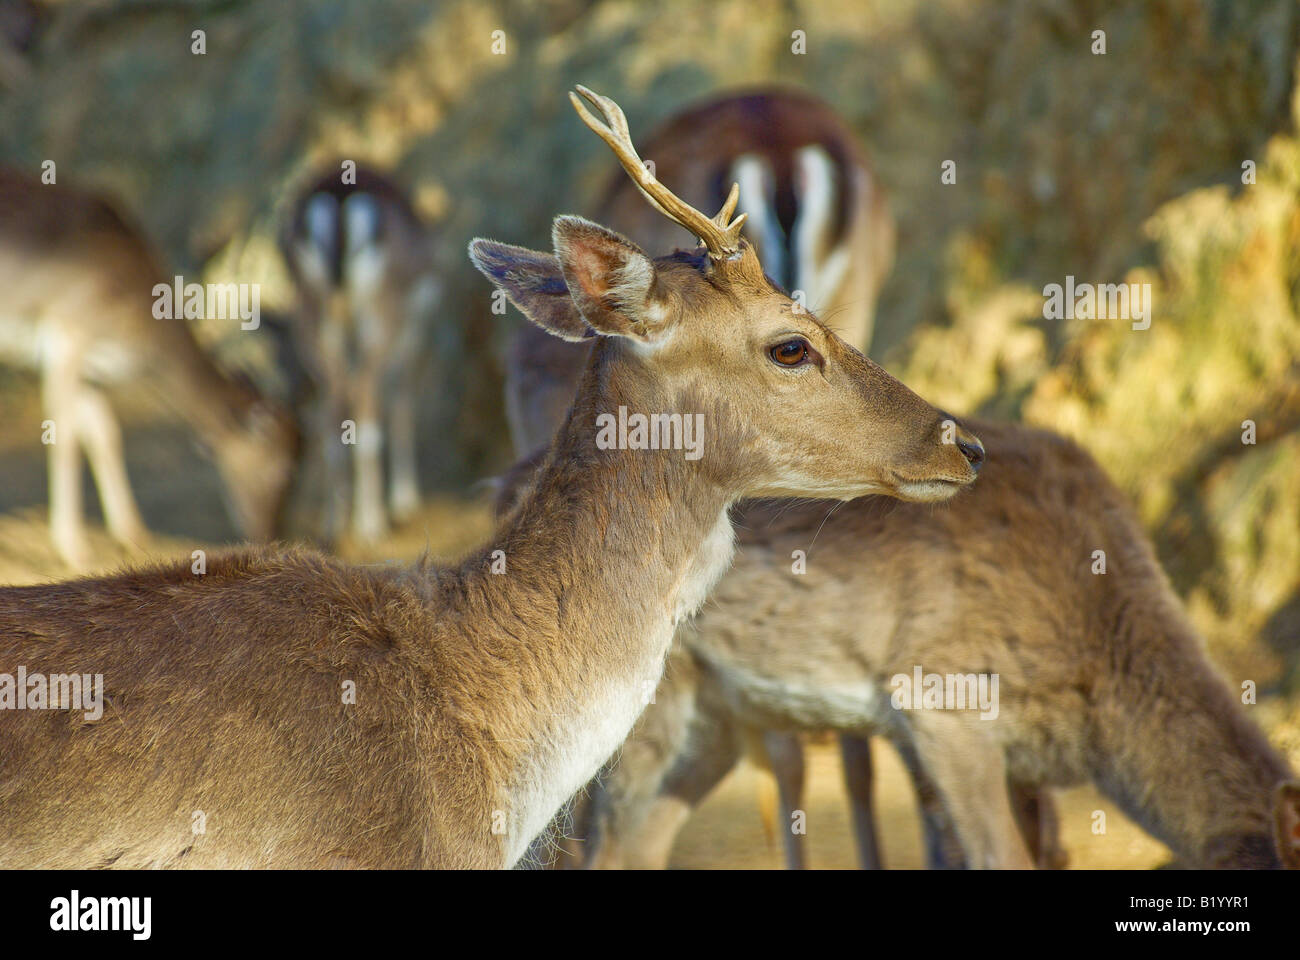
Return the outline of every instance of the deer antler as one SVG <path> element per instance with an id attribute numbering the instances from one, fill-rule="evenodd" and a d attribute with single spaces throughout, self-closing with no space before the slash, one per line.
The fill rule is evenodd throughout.
<path id="1" fill-rule="evenodd" d="M 740 234 L 746 214 L 731 219 L 739 197 L 739 186 L 733 183 L 726 201 L 717 215 L 711 218 L 681 200 L 651 174 L 635 150 L 623 110 L 611 99 L 599 95 L 579 84 L 576 93 L 570 92 L 570 100 L 585 124 L 606 142 L 646 199 L 661 213 L 697 236 L 714 260 L 734 259 L 740 252 Z M 607 122 L 596 118 L 579 98 L 578 93 L 600 109 Z"/>

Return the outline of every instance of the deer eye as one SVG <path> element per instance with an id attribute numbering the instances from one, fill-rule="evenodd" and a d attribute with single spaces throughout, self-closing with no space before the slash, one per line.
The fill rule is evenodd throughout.
<path id="1" fill-rule="evenodd" d="M 808 361 L 811 349 L 807 341 L 800 338 L 796 338 L 784 342 L 773 347 L 769 350 L 769 355 L 774 362 L 780 365 L 790 367 L 797 366 Z"/>

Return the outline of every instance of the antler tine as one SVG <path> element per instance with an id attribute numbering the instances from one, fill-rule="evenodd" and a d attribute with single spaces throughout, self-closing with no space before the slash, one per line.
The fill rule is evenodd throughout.
<path id="1" fill-rule="evenodd" d="M 697 236 L 714 259 L 730 259 L 738 253 L 740 231 L 745 219 L 744 214 L 732 222 L 731 217 L 739 196 L 738 185 L 733 185 L 731 193 L 719 214 L 711 218 L 682 201 L 651 174 L 635 150 L 625 115 L 616 102 L 578 84 L 577 93 L 569 92 L 571 102 L 585 124 L 606 142 L 646 199 L 661 213 Z M 578 95 L 579 93 L 599 109 L 605 119 L 599 120 L 587 108 Z"/>
<path id="2" fill-rule="evenodd" d="M 741 230 L 747 218 L 747 214 L 742 213 L 738 218 L 731 219 L 739 199 L 739 185 L 734 181 L 727 198 L 719 212 L 712 220 L 723 232 L 726 243 L 733 249 L 739 249 L 739 242 Z"/>
<path id="3" fill-rule="evenodd" d="M 579 84 L 577 90 L 599 107 L 610 123 L 604 122 L 592 115 L 577 94 L 570 92 L 568 97 L 584 123 L 610 147 L 641 193 L 661 214 L 680 223 L 674 213 L 664 207 L 655 195 L 646 189 L 645 183 L 653 179 L 644 163 L 636 152 L 631 139 L 625 116 L 615 102 L 599 95 Z M 689 229 L 688 224 L 681 224 Z"/>

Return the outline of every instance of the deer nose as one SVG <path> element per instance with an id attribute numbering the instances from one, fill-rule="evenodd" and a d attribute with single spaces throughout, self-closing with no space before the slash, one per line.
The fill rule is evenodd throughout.
<path id="1" fill-rule="evenodd" d="M 978 473 L 985 459 L 985 451 L 981 443 L 976 439 L 965 439 L 959 437 L 956 442 L 959 449 L 969 463 L 974 472 Z"/>
<path id="2" fill-rule="evenodd" d="M 960 451 L 967 460 L 974 472 L 978 473 L 985 459 L 985 451 L 981 442 L 975 437 L 966 433 L 957 419 L 945 411 L 940 410 L 939 413 L 943 423 L 950 423 L 956 428 L 955 442 Z"/>

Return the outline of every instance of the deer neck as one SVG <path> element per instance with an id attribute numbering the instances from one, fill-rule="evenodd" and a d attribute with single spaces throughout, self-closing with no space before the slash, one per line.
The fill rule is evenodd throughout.
<path id="1" fill-rule="evenodd" d="M 166 402 L 180 414 L 211 449 L 218 450 L 242 432 L 244 417 L 256 402 L 256 397 L 251 389 L 224 374 L 197 342 L 184 320 L 178 320 L 158 332 L 158 336 L 171 342 L 156 344 L 158 377 Z"/>
<path id="2" fill-rule="evenodd" d="M 497 727 L 513 747 L 501 777 L 500 797 L 510 821 L 504 856 L 512 864 L 565 801 L 586 784 L 623 742 L 658 685 L 677 624 L 694 613 L 730 563 L 735 545 L 727 511 L 734 497 L 726 477 L 719 473 L 727 459 L 709 445 L 709 418 L 701 407 L 644 386 L 643 378 L 619 377 L 619 366 L 638 361 L 625 346 L 601 343 L 594 353 L 577 400 L 530 495 L 499 532 L 494 544 L 468 562 L 464 572 L 512 625 L 475 651 L 484 669 L 517 690 L 501 698 Z M 603 449 L 598 440 L 598 415 L 619 416 L 620 406 L 630 413 L 703 413 L 706 444 L 699 459 L 688 460 L 684 450 Z M 490 573 L 495 550 L 505 562 L 504 573 Z"/>
<path id="3" fill-rule="evenodd" d="M 1279 867 L 1273 843 L 1272 799 L 1275 785 L 1292 777 L 1287 764 L 1248 715 L 1236 692 L 1222 681 L 1205 658 L 1199 641 L 1161 575 L 1140 601 L 1131 603 L 1124 611 L 1127 642 L 1124 671 L 1111 673 L 1109 683 L 1096 692 L 1096 741 L 1100 747 L 1093 772 L 1097 782 L 1121 803 L 1126 812 L 1195 867 Z"/>

